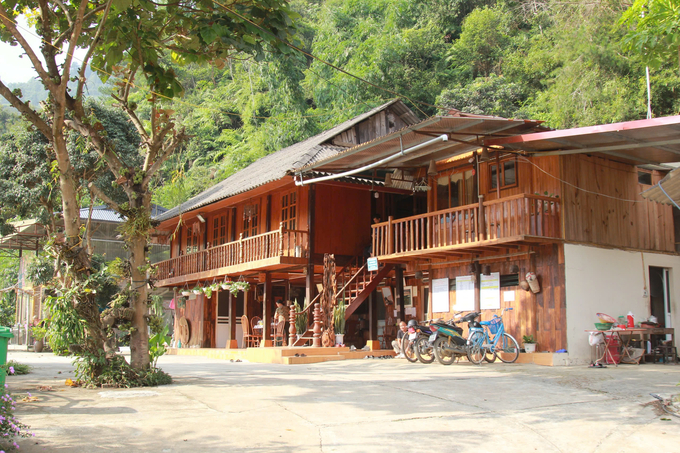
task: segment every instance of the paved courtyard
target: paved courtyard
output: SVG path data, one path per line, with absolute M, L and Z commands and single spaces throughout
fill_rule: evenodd
M 196 452 L 385 452 L 410 451 L 457 452 L 641 452 L 680 452 L 680 419 L 665 414 L 648 394 L 657 393 L 666 396 L 680 392 L 680 365 L 629 365 L 599 369 L 494 363 L 477 366 L 465 363 L 450 366 L 413 364 L 400 360 L 354 360 L 295 366 L 229 362 L 189 356 L 164 356 L 159 365 L 176 379 L 174 385 L 141 389 L 83 389 L 66 387 L 64 380 L 73 376 L 70 360 L 52 355 L 10 351 L 9 358 L 34 366 L 33 374 L 7 377 L 11 390 L 19 400 L 28 391 L 40 401 L 18 403 L 17 415 L 37 436 L 19 441 L 23 452 Z M 50 385 L 55 391 L 37 391 L 40 385 Z

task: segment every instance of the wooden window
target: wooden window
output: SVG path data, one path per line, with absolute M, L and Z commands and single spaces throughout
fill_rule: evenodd
M 297 212 L 296 199 L 296 192 L 292 192 L 282 196 L 281 206 L 282 208 L 281 217 L 281 221 L 284 228 L 291 230 L 296 230 L 296 216 Z
M 254 236 L 258 234 L 259 210 L 259 206 L 260 205 L 256 204 L 244 206 L 244 213 L 243 234 L 243 238 L 247 237 Z
M 224 244 L 227 242 L 227 213 L 221 215 L 215 216 L 213 220 L 213 228 L 212 245 L 216 246 Z
M 500 179 L 500 189 L 511 187 L 517 185 L 517 163 L 515 158 L 501 162 L 499 167 L 497 164 L 489 164 L 490 189 L 496 189 Z M 498 170 L 500 167 L 500 177 L 498 174 Z
M 186 254 L 194 253 L 198 251 L 200 246 L 199 237 L 200 237 L 199 228 L 196 228 L 192 225 L 188 225 L 186 229 Z
M 440 210 L 473 204 L 477 201 L 476 192 L 476 179 L 474 170 L 470 169 L 459 171 L 447 176 L 437 178 L 436 206 L 436 210 Z
M 652 185 L 652 173 L 650 172 L 638 170 L 637 173 L 638 178 L 638 182 L 639 184 L 648 185 Z

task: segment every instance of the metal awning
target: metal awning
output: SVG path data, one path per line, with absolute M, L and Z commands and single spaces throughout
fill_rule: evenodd
M 638 165 L 648 164 L 666 166 L 662 164 L 680 161 L 680 116 L 657 118 L 586 127 L 527 134 L 503 138 L 494 138 L 484 141 L 487 146 L 501 146 L 506 149 L 526 152 L 530 155 L 542 156 L 576 154 L 598 154 L 608 158 Z
M 478 149 L 483 143 L 484 139 L 505 137 L 539 129 L 541 121 L 507 119 L 498 117 L 462 114 L 458 116 L 435 116 L 409 127 L 354 147 L 328 158 L 298 169 L 295 173 L 304 173 L 312 171 L 336 172 L 359 168 L 372 164 L 401 151 L 424 143 L 443 134 L 448 135 L 448 140 L 424 147 L 416 152 L 402 156 L 378 168 L 403 169 L 414 168 L 427 165 L 431 159 L 437 161 Z
M 679 168 L 670 172 L 655 186 L 642 192 L 641 196 L 649 200 L 665 204 L 671 204 L 677 207 L 680 203 L 680 168 Z

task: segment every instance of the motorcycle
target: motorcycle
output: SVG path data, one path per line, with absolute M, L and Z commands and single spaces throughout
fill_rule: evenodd
M 447 322 L 435 322 L 430 326 L 433 331 L 428 340 L 437 359 L 442 365 L 451 365 L 458 357 L 467 356 L 470 361 L 470 356 L 480 354 L 480 345 L 477 343 L 473 344 L 467 339 L 462 336 L 463 329 L 457 326 L 458 322 L 467 322 L 470 329 L 475 328 L 475 323 L 479 324 L 475 320 L 481 313 L 477 312 L 473 312 L 466 315 L 457 321 L 461 314 L 457 314 L 453 319 Z
M 414 363 L 418 361 L 425 363 L 432 363 L 435 359 L 428 341 L 428 339 L 432 332 L 429 325 L 420 325 L 413 321 L 409 321 L 408 332 L 408 337 L 402 344 L 402 353 L 408 361 Z

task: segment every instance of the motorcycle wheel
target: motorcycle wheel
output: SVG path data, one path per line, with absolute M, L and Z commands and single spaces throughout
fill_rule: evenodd
M 418 358 L 416 354 L 416 340 L 410 340 L 405 337 L 402 341 L 402 353 L 409 362 L 414 363 L 418 361 Z
M 435 359 L 433 348 L 430 344 L 428 337 L 419 337 L 416 341 L 415 347 L 415 351 L 418 359 L 421 363 L 428 364 L 432 363 Z
M 435 357 L 441 364 L 446 365 L 451 365 L 455 360 L 455 353 L 448 351 L 444 349 L 448 342 L 450 341 L 448 337 L 439 337 L 435 342 L 433 348 Z
M 510 335 L 504 332 L 496 345 L 495 349 L 496 353 L 500 360 L 506 363 L 514 363 L 517 359 L 519 355 L 519 346 L 515 338 Z
M 483 339 L 483 334 L 479 332 L 474 332 L 469 338 L 469 343 L 467 353 L 468 360 L 472 363 L 477 364 L 481 364 L 485 357 L 485 351 L 482 347 Z

